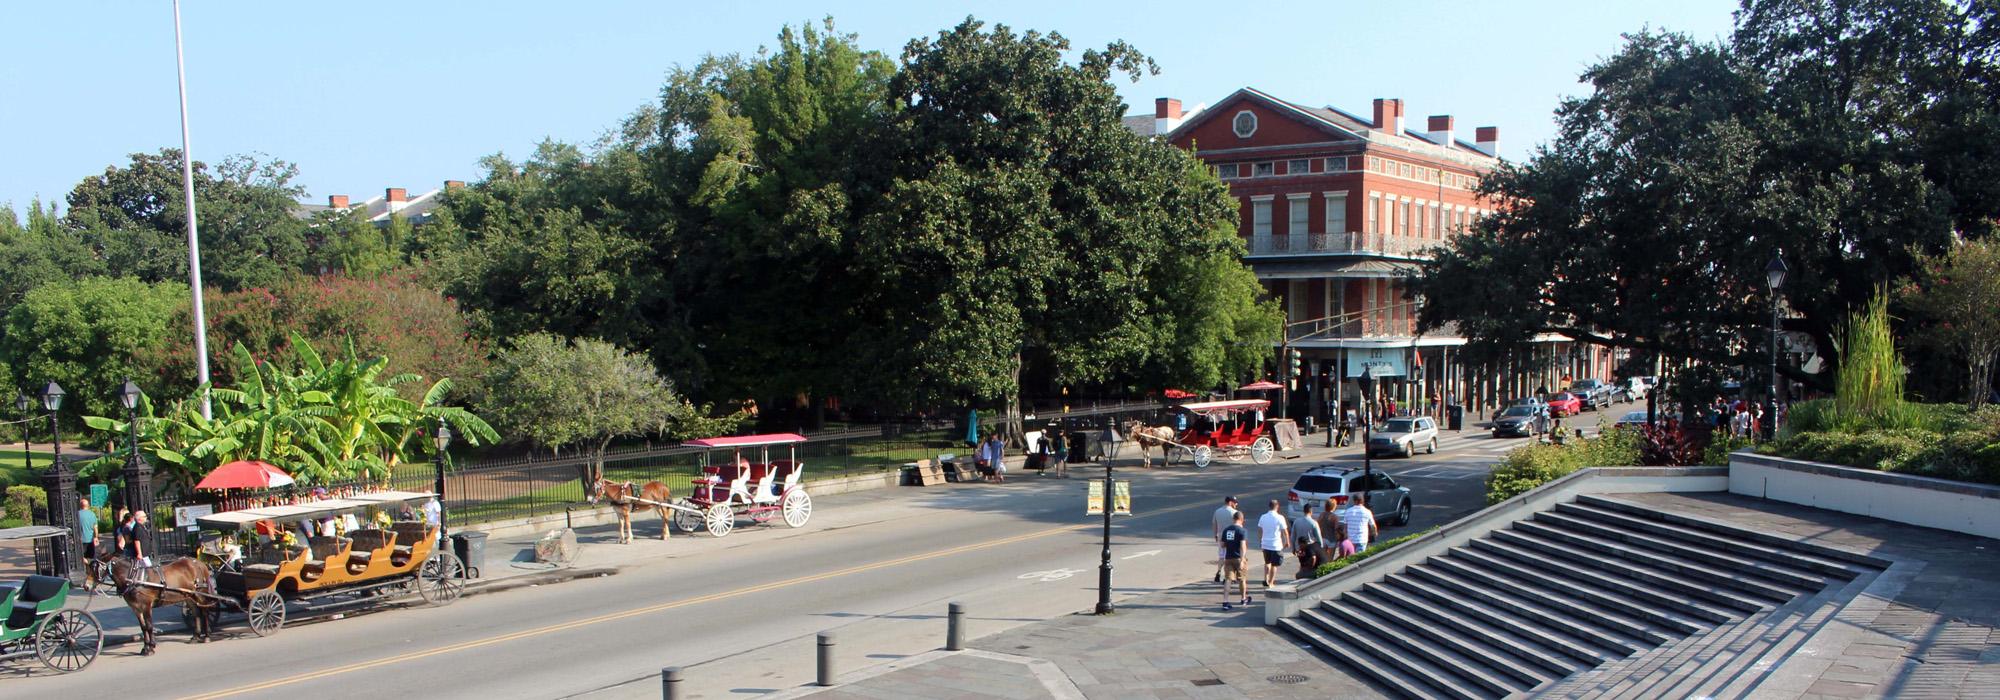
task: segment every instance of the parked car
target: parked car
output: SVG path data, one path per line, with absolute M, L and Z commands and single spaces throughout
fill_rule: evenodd
M 1537 397 L 1526 397 L 1514 399 L 1510 401 L 1499 410 L 1494 412 L 1491 418 L 1495 420 L 1499 419 L 1506 409 L 1522 406 L 1533 407 L 1546 411 L 1547 405 L 1543 400 Z
M 1627 402 L 1637 401 L 1646 398 L 1652 387 L 1646 382 L 1644 377 L 1628 377 L 1616 385 L 1616 390 L 1621 399 Z
M 1406 457 L 1413 456 L 1420 447 L 1428 453 L 1436 453 L 1438 430 L 1434 419 L 1427 416 L 1393 417 L 1383 426 L 1373 431 L 1368 442 L 1367 449 L 1370 455 L 1399 454 Z
M 1541 406 L 1517 405 L 1503 410 L 1493 422 L 1491 430 L 1493 437 L 1530 437 L 1546 433 L 1549 429 L 1550 421 L 1546 408 Z
M 1580 379 L 1573 382 L 1567 392 L 1578 397 L 1584 408 L 1594 410 L 1612 405 L 1614 398 L 1611 386 L 1597 379 Z
M 1551 415 L 1555 417 L 1559 417 L 1580 414 L 1584 404 L 1580 397 L 1574 394 L 1565 392 L 1557 394 L 1548 401 L 1548 405 Z
M 1620 417 L 1613 425 L 1613 429 L 1639 429 L 1647 424 L 1647 412 L 1644 410 L 1629 411 Z
M 1371 474 L 1358 467 L 1324 466 L 1308 470 L 1301 475 L 1287 495 L 1287 508 L 1291 516 L 1298 516 L 1302 504 L 1311 503 L 1317 512 L 1325 512 L 1330 508 L 1336 511 L 1341 510 L 1359 494 L 1366 493 L 1379 525 L 1408 525 L 1412 507 L 1411 490 L 1397 483 L 1389 473 L 1378 469 Z

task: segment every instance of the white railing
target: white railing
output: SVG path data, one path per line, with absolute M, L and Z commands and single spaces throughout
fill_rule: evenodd
M 1426 249 L 1440 245 L 1439 241 L 1402 235 L 1374 233 L 1347 232 L 1343 233 L 1301 233 L 1252 237 L 1249 256 L 1272 256 L 1326 254 L 1370 254 L 1403 257 L 1423 257 Z

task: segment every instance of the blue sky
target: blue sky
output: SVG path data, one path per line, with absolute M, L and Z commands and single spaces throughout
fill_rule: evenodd
M 1019 28 L 1058 31 L 1080 48 L 1124 39 L 1157 60 L 1162 74 L 1120 87 L 1134 111 L 1150 111 L 1155 96 L 1206 104 L 1248 85 L 1289 100 L 1365 114 L 1375 97 L 1401 97 L 1411 117 L 1453 113 L 1462 132 L 1486 124 L 1500 127 L 1503 155 L 1518 159 L 1551 134 L 1551 111 L 1587 64 L 1619 48 L 1621 34 L 1651 25 L 1713 40 L 1729 32 L 1734 0 L 1559 0 L 1260 3 L 1202 2 L 709 2 L 365 2 L 313 3 L 188 0 L 183 4 L 194 153 L 202 161 L 251 152 L 294 162 L 310 199 L 345 193 L 362 200 L 394 185 L 425 192 L 447 179 L 477 179 L 476 159 L 495 152 L 524 156 L 541 139 L 589 142 L 655 95 L 665 71 L 711 53 L 753 53 L 783 26 L 831 16 L 866 47 L 897 55 L 906 40 L 952 26 L 969 15 Z M 0 203 L 23 208 L 34 198 L 59 201 L 77 181 L 137 152 L 180 145 L 170 0 L 10 3 L 0 13 L 0 181 Z

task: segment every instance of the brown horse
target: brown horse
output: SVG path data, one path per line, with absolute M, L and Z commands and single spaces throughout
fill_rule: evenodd
M 1176 437 L 1174 429 L 1170 426 L 1147 426 L 1136 420 L 1125 421 L 1123 431 L 1127 438 L 1138 445 L 1145 466 L 1150 467 L 1150 450 L 1156 446 L 1163 453 L 1163 465 L 1170 465 L 1173 454 L 1172 443 Z
M 592 505 L 601 499 L 611 504 L 617 512 L 619 520 L 619 540 L 621 544 L 628 543 L 634 538 L 632 527 L 633 508 L 653 508 L 662 518 L 662 540 L 669 539 L 671 527 L 670 518 L 665 507 L 638 502 L 635 498 L 661 505 L 671 499 L 669 488 L 659 481 L 650 481 L 641 486 L 636 486 L 631 482 L 618 483 L 599 477 L 587 499 Z
M 134 613 L 141 629 L 143 642 L 142 655 L 153 655 L 156 645 L 152 614 L 156 607 L 178 604 L 191 607 L 192 613 L 185 616 L 193 625 L 192 640 L 195 644 L 209 641 L 215 616 L 218 611 L 215 599 L 189 594 L 181 591 L 196 591 L 213 594 L 215 589 L 211 572 L 207 566 L 194 559 L 181 557 L 156 568 L 144 569 L 131 559 L 119 555 L 102 558 L 94 563 L 88 576 L 88 583 L 93 585 L 107 574 L 117 593 Z

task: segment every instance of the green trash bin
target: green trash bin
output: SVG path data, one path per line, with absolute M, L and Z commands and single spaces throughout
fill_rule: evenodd
M 452 535 L 455 554 L 459 557 L 465 568 L 466 578 L 478 578 L 483 567 L 485 546 L 489 534 L 481 531 L 465 531 Z

